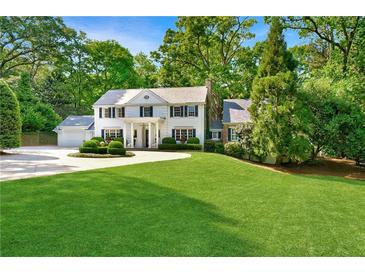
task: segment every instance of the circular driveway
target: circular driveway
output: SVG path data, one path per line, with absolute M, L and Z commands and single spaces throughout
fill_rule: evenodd
M 23 147 L 5 151 L 12 154 L 0 156 L 0 166 L 1 168 L 0 181 L 17 179 L 56 174 L 63 173 L 102 168 L 127 165 L 150 162 L 181 159 L 192 156 L 187 153 L 166 152 L 156 151 L 133 151 L 135 157 L 107 158 L 83 158 L 67 157 L 69 153 L 77 152 L 77 149 L 67 148 L 63 148 L 55 146 L 41 147 Z

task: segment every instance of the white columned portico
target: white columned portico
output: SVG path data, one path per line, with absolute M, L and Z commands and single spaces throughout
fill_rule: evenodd
M 152 144 L 151 135 L 152 135 L 151 132 L 151 122 L 149 122 L 148 125 L 148 142 L 149 140 L 148 147 L 151 148 L 152 148 Z
M 130 134 L 131 138 L 131 146 L 129 147 L 134 148 L 134 132 L 133 121 L 131 124 L 131 134 L 130 132 L 131 136 Z
M 155 125 L 156 131 L 156 148 L 158 148 L 159 140 L 159 122 L 156 122 L 156 127 Z
M 128 147 L 127 146 L 127 142 L 126 133 L 127 135 L 126 127 L 126 123 L 124 123 L 123 128 L 123 138 L 124 148 Z

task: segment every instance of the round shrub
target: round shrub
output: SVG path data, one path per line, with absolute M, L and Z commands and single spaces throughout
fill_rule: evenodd
M 94 137 L 90 139 L 93 140 L 94 140 L 100 143 L 100 142 L 104 142 L 104 139 L 101 137 Z
M 174 138 L 170 137 L 166 137 L 162 139 L 162 144 L 176 144 L 176 140 Z
M 114 141 L 118 141 L 122 143 L 124 142 L 123 139 L 124 138 L 118 137 L 117 137 L 112 140 Z
M 97 147 L 97 153 L 100 154 L 107 154 L 108 147 L 106 146 L 102 147 Z
M 204 143 L 204 151 L 209 152 L 215 152 L 215 148 L 216 142 L 212 140 L 206 140 Z
M 199 138 L 195 137 L 190 137 L 187 141 L 188 144 L 199 144 L 200 142 Z
M 19 105 L 18 101 L 14 93 L 4 81 L 0 80 L 0 150 L 4 148 L 10 148 L 19 147 L 20 143 L 21 131 L 21 119 Z
M 243 149 L 240 143 L 238 142 L 229 142 L 224 145 L 224 151 L 226 155 L 232 156 L 236 158 L 242 158 L 242 157 L 244 153 Z
M 97 147 L 80 147 L 79 150 L 80 153 L 97 153 Z
M 126 149 L 122 147 L 118 148 L 112 147 L 109 146 L 108 151 L 107 149 L 108 153 L 108 154 L 115 155 L 126 155 Z
M 123 145 L 123 143 L 119 141 L 111 141 L 109 144 L 109 148 L 124 148 Z
M 223 143 L 219 142 L 215 143 L 215 152 L 217 153 L 224 154 L 224 147 Z
M 93 140 L 88 140 L 90 141 L 85 141 L 82 146 L 85 147 L 97 148 L 98 144 L 97 141 Z

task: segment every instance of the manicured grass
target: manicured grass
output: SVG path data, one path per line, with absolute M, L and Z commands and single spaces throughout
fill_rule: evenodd
M 287 175 L 256 167 L 222 155 L 194 152 L 192 158 L 180 160 L 151 163 L 6 182 L 1 184 L 1 256 L 7 256 L 365 256 L 365 182 L 324 176 Z

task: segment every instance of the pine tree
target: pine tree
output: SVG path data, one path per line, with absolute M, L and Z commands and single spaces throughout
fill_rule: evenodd
M 251 96 L 252 103 L 250 110 L 254 126 L 253 131 L 253 135 L 254 153 L 263 160 L 269 155 L 275 157 L 277 163 L 281 163 L 286 159 L 295 159 L 300 153 L 296 149 L 305 150 L 305 146 L 297 143 L 303 139 L 297 135 L 295 120 L 296 88 L 295 61 L 290 53 L 287 49 L 283 34 L 283 29 L 279 18 L 275 17 L 272 21 L 268 37 L 265 44 L 265 47 L 259 67 L 257 75 L 253 83 L 253 90 Z

